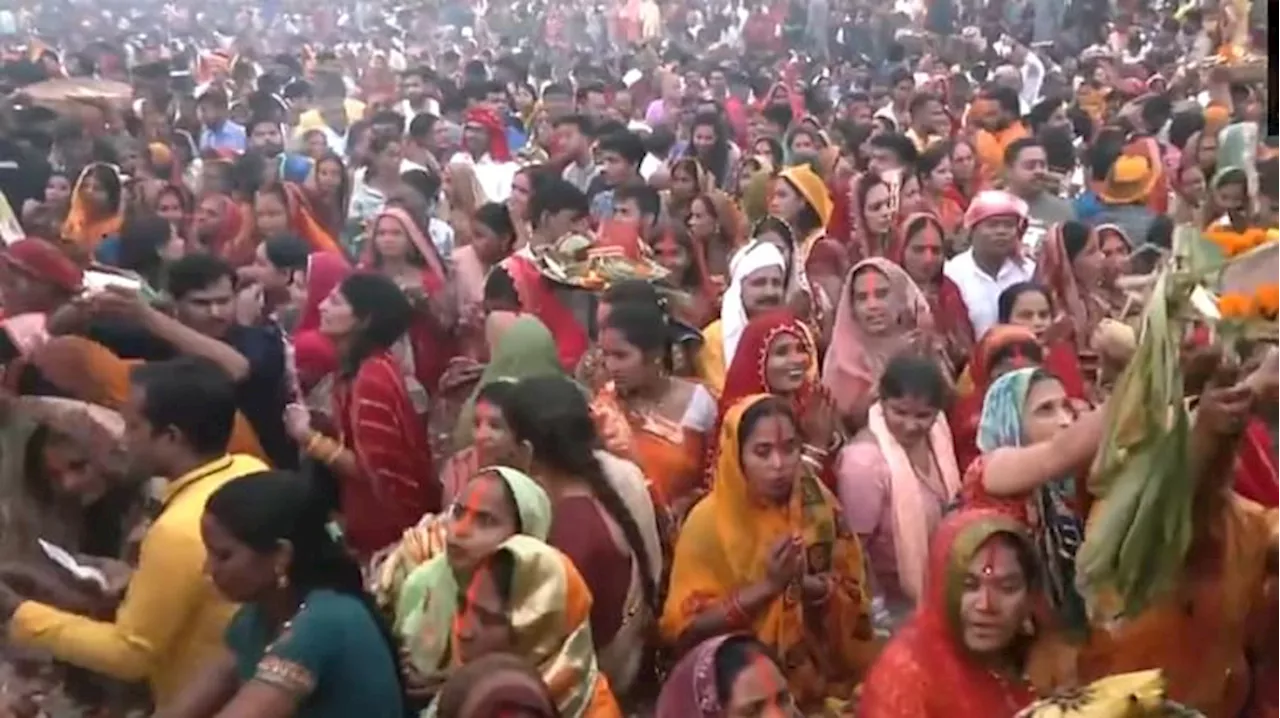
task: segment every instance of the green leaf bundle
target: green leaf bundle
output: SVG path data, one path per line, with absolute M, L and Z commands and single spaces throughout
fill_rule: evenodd
M 1085 541 L 1077 555 L 1077 586 L 1093 620 L 1111 620 L 1123 615 L 1135 615 L 1176 585 L 1192 537 L 1192 506 L 1196 492 L 1188 461 L 1190 424 L 1184 403 L 1179 356 L 1180 323 L 1172 308 L 1184 304 L 1182 284 L 1167 270 L 1158 279 L 1144 313 L 1138 348 L 1116 387 L 1107 410 L 1105 437 L 1092 469 L 1088 489 L 1097 500 L 1085 532 Z

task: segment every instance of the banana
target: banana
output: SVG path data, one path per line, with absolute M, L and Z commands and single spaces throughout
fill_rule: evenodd
M 1083 687 L 1062 692 L 1036 702 L 1018 714 L 1017 718 L 1143 718 L 1163 715 L 1166 701 L 1166 683 L 1161 670 L 1148 670 L 1139 672 L 1120 674 L 1101 679 Z

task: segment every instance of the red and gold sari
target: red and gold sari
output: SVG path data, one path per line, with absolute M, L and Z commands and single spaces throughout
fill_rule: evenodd
M 1011 718 L 1037 697 L 1032 683 L 1047 688 L 1053 681 L 1034 659 L 1026 662 L 1031 681 L 1020 675 L 999 673 L 968 652 L 961 639 L 960 606 L 964 581 L 970 562 L 988 540 L 998 535 L 1013 536 L 1031 552 L 1029 539 L 1017 521 L 994 510 L 968 510 L 949 515 L 933 533 L 925 594 L 912 618 L 886 647 L 863 684 L 857 714 L 861 718 Z

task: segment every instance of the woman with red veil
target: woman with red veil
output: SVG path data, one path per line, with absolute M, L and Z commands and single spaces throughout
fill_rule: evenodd
M 1036 698 L 1037 689 L 1051 688 L 1056 678 L 1047 668 L 1046 635 L 1034 621 L 1039 596 L 1034 587 L 1037 570 L 1031 540 L 1016 520 L 991 509 L 968 509 L 949 515 L 933 533 L 924 597 L 907 625 L 889 642 L 862 685 L 857 714 L 862 718 L 1011 718 Z M 966 626 L 974 619 L 985 620 L 981 650 L 975 651 Z M 1003 611 L 997 614 L 988 605 L 996 599 L 969 601 L 967 594 L 1000 594 Z M 1020 585 L 1017 592 L 988 584 L 995 581 Z M 1014 630 L 998 631 L 994 626 L 1016 619 Z
M 818 356 L 815 342 L 808 326 L 789 310 L 777 310 L 760 315 L 748 322 L 727 372 L 723 391 L 719 401 L 719 414 L 715 428 L 708 436 L 717 437 L 724 417 L 729 409 L 743 398 L 758 394 L 771 394 L 784 397 L 789 401 L 799 426 L 805 433 L 804 457 L 828 488 L 834 485 L 834 452 L 830 450 L 843 441 L 834 406 L 818 381 Z M 717 466 L 714 454 L 718 442 L 712 442 L 707 467 Z

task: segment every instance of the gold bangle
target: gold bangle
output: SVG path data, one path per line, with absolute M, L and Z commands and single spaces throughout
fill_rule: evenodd
M 343 445 L 335 441 L 332 441 L 332 447 L 328 454 L 320 459 L 320 460 L 327 465 L 331 465 L 341 456 L 345 449 Z

